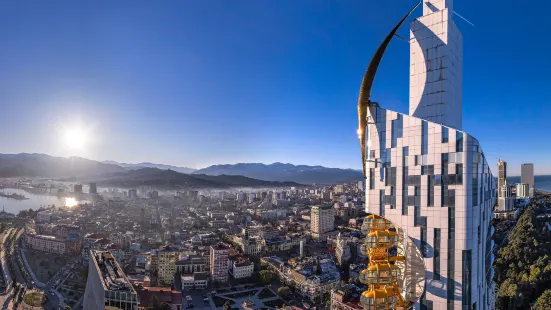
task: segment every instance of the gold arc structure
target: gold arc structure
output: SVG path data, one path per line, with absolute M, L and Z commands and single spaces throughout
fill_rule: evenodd
M 367 110 L 372 104 L 370 97 L 371 90 L 379 64 L 389 43 L 395 35 L 397 31 L 414 10 L 420 5 L 422 1 L 419 1 L 399 22 L 392 30 L 375 52 L 364 74 L 359 93 L 358 102 L 358 115 L 359 127 L 357 133 L 359 134 L 362 156 L 362 163 L 364 179 L 367 178 L 366 170 L 365 137 L 364 131 L 367 125 Z
M 368 286 L 368 289 L 362 293 L 360 301 L 365 310 L 388 310 L 400 308 L 407 309 L 411 304 L 405 301 L 402 296 L 398 287 L 398 282 L 401 276 L 401 268 L 394 263 L 398 261 L 405 261 L 405 256 L 390 255 L 389 250 L 397 245 L 398 240 L 398 236 L 392 223 L 384 218 L 376 215 L 370 215 L 366 217 L 362 226 L 362 231 L 366 236 L 365 242 L 361 247 L 361 252 L 369 258 L 367 269 L 362 270 L 360 277 L 360 281 Z

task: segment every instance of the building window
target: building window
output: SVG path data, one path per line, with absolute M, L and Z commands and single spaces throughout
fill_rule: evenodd
M 428 253 L 427 238 L 427 231 L 426 227 L 421 227 L 421 236 L 420 240 L 421 250 L 422 257 L 427 257 Z
M 456 164 L 456 182 L 455 184 L 459 185 L 463 184 L 463 164 Z
M 434 247 L 433 264 L 434 270 L 433 279 L 436 280 L 440 280 L 441 277 L 440 272 L 440 252 L 441 234 L 441 230 L 438 228 L 434 228 Z
M 426 121 L 422 121 L 422 142 L 421 146 L 422 148 L 421 150 L 423 155 L 428 154 L 428 122 Z
M 447 301 L 448 299 L 447 308 L 453 310 L 454 308 L 453 302 L 454 298 L 455 290 L 455 282 L 454 278 L 455 266 L 455 207 L 448 207 L 448 250 L 447 259 L 448 265 L 447 278 Z
M 402 137 L 403 133 L 403 120 L 400 114 L 398 114 L 398 118 L 396 120 L 392 120 L 391 125 L 392 136 L 391 137 L 391 147 L 393 148 L 397 146 L 397 139 Z
M 449 129 L 446 127 L 442 127 L 442 138 L 441 142 L 444 143 L 448 143 L 449 141 Z
M 385 202 L 384 204 L 385 196 L 385 192 L 384 190 L 380 190 L 380 207 L 379 214 L 380 216 L 384 216 L 385 214 Z
M 458 131 L 456 131 L 456 152 L 463 152 L 463 133 Z
M 434 206 L 434 177 L 433 175 L 429 175 L 428 177 L 427 196 L 427 206 L 430 207 Z
M 375 181 L 375 170 L 374 168 L 370 168 L 369 171 L 369 189 L 374 189 Z
M 407 202 L 408 197 L 408 193 L 407 189 L 408 187 L 407 183 L 408 179 L 408 167 L 404 165 L 403 169 L 402 180 L 402 215 L 407 215 L 408 213 L 408 200 Z M 406 158 L 405 161 L 407 161 Z
M 462 307 L 468 309 L 469 306 L 471 306 L 471 281 L 472 255 L 471 250 L 462 250 L 462 271 L 463 269 L 462 278 Z

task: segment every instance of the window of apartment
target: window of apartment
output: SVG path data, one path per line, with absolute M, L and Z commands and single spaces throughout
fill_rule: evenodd
M 441 277 L 440 272 L 440 252 L 441 236 L 441 232 L 440 228 L 434 228 L 434 246 L 433 265 L 434 269 L 433 274 L 433 279 L 436 280 L 440 280 Z
M 447 260 L 448 264 L 447 279 L 447 301 L 448 299 L 447 308 L 450 310 L 454 310 L 453 299 L 454 301 L 455 287 L 454 273 L 455 271 L 455 207 L 448 207 L 448 249 Z
M 444 143 L 448 143 L 449 141 L 449 129 L 446 127 L 442 127 L 442 137 L 441 142 Z
M 442 153 L 441 156 L 442 174 L 443 175 L 447 175 L 448 173 L 449 153 Z
M 428 123 L 427 121 L 423 121 L 422 124 L 422 142 L 421 147 L 422 147 L 421 151 L 422 153 L 420 154 L 428 154 Z
M 402 215 L 407 215 L 408 213 L 408 200 L 407 202 L 408 196 L 407 186 L 408 178 L 408 168 L 409 167 L 405 166 L 403 167 L 402 180 L 403 185 L 402 190 Z
M 427 205 L 428 207 L 432 207 L 434 204 L 434 177 L 433 175 L 429 175 L 428 177 L 427 196 Z
M 369 189 L 374 189 L 375 181 L 375 170 L 374 168 L 370 168 L 369 171 Z
M 459 185 L 463 184 L 463 164 L 456 164 L 456 182 L 455 184 Z
M 420 241 L 421 251 L 422 257 L 427 257 L 428 253 L 427 235 L 427 231 L 426 227 L 421 227 L 421 232 Z
M 399 113 L 397 118 L 396 120 L 392 120 L 391 125 L 392 134 L 391 139 L 391 147 L 393 148 L 397 146 L 397 138 L 401 138 L 403 134 L 403 121 L 402 117 Z
M 458 131 L 456 131 L 456 152 L 463 152 L 463 133 Z
M 385 192 L 384 190 L 380 190 L 380 207 L 379 214 L 380 216 L 384 216 L 385 214 L 385 206 L 384 202 L 385 196 Z
M 471 250 L 462 250 L 462 272 L 463 270 L 462 277 L 462 306 L 463 308 L 471 306 L 471 277 L 472 259 L 472 255 Z

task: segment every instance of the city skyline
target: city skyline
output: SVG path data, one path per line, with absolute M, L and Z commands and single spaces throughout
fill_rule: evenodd
M 28 6 L 17 3 L 4 4 L 0 31 L 10 48 L 0 51 L 4 69 L 1 74 L 0 99 L 4 103 L 0 137 L 4 142 L 1 153 L 44 153 L 56 156 L 80 156 L 92 159 L 134 163 L 146 161 L 194 168 L 242 162 L 286 162 L 331 167 L 361 169 L 355 132 L 355 100 L 361 76 L 374 49 L 396 20 L 386 16 L 400 16 L 412 3 L 396 0 L 394 5 L 356 3 L 346 6 L 335 3 L 299 4 L 247 2 L 238 6 L 219 3 L 207 15 L 205 4 L 172 2 L 160 7 L 141 2 L 132 7 L 123 2 L 95 6 L 90 3 L 45 3 Z M 551 174 L 551 165 L 544 160 L 551 147 L 544 142 L 549 138 L 540 129 L 551 109 L 544 101 L 545 80 L 537 75 L 551 64 L 544 54 L 549 42 L 540 42 L 544 47 L 533 51 L 530 58 L 523 58 L 523 64 L 503 68 L 503 64 L 521 57 L 530 37 L 519 37 L 513 47 L 507 37 L 513 31 L 530 30 L 533 36 L 544 35 L 543 19 L 544 5 L 516 26 L 506 22 L 508 16 L 515 16 L 515 7 L 507 2 L 496 8 L 488 3 L 466 1 L 455 3 L 455 10 L 477 26 L 456 19 L 465 38 L 463 95 L 463 129 L 478 139 L 494 173 L 498 157 L 508 162 L 509 175 L 520 175 L 520 164 L 527 162 L 534 163 L 536 175 Z M 407 113 L 409 97 L 407 65 L 409 50 L 407 43 L 397 40 L 389 48 L 376 82 L 372 99 L 395 111 Z M 68 149 L 60 142 L 63 126 L 92 128 L 87 149 Z M 502 148 L 510 139 L 519 141 L 518 148 Z M 124 18 L 118 19 L 117 10 L 125 10 Z M 487 29 L 501 29 L 487 37 Z M 406 27 L 399 31 L 401 36 L 408 37 Z M 506 87 L 512 80 L 516 87 Z M 490 9 L 497 14 L 484 14 Z

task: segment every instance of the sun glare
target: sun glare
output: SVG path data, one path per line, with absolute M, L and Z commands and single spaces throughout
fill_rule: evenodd
M 358 127 L 356 134 L 357 132 L 357 134 L 360 139 L 363 133 L 363 131 L 359 128 Z
M 85 131 L 79 128 L 65 128 L 64 136 L 65 144 L 68 148 L 79 150 L 84 148 L 86 144 L 87 140 L 87 136 Z
M 65 197 L 65 206 L 69 207 L 73 207 L 77 205 L 78 203 L 76 199 L 71 197 L 67 197 L 66 199 Z

